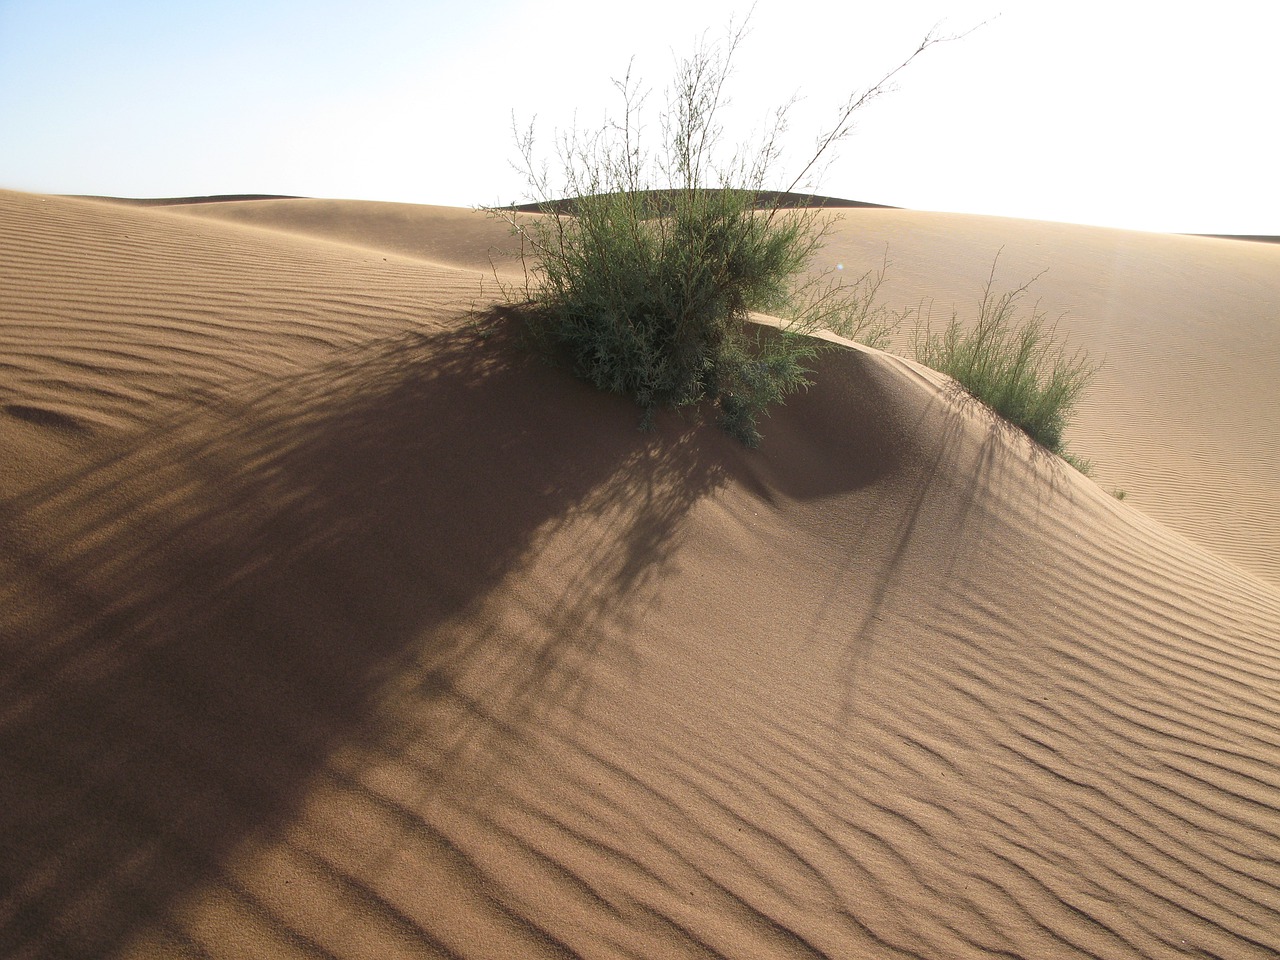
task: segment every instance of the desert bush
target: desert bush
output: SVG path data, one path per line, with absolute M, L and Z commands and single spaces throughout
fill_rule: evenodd
M 1082 348 L 1069 353 L 1055 326 L 1037 306 L 1021 319 L 1016 315 L 1031 286 L 1042 274 L 1015 288 L 997 295 L 995 285 L 997 255 L 980 301 L 976 323 L 962 323 L 957 312 L 939 333 L 926 320 L 917 326 L 913 343 L 916 360 L 955 379 L 965 390 L 1049 450 L 1063 456 L 1083 472 L 1088 472 L 1088 463 L 1071 456 L 1064 448 L 1063 434 L 1076 404 L 1101 367 Z
M 725 86 L 744 31 L 731 28 L 722 44 L 700 44 L 690 58 L 680 61 L 658 123 L 662 138 L 656 153 L 648 152 L 640 119 L 647 98 L 629 72 L 615 84 L 622 100 L 622 118 L 586 136 L 573 129 L 556 140 L 561 175 L 555 182 L 535 156 L 532 126 L 515 136 L 535 213 L 524 213 L 514 206 L 490 211 L 505 218 L 520 236 L 525 281 L 521 294 L 535 327 L 568 352 L 578 374 L 602 389 L 630 396 L 643 408 L 648 423 L 657 407 L 713 402 L 723 428 L 750 446 L 759 442 L 758 418 L 787 394 L 808 385 L 806 364 L 820 347 L 808 334 L 825 327 L 850 338 L 876 339 L 889 332 L 884 312 L 874 308 L 874 292 L 884 273 L 868 273 L 855 283 L 836 283 L 829 275 L 806 280 L 806 268 L 830 229 L 832 215 L 818 206 L 786 206 L 786 200 L 832 149 L 850 134 L 853 113 L 884 91 L 890 80 L 926 48 L 946 38 L 929 34 L 909 57 L 874 86 L 845 102 L 836 124 L 818 139 L 815 152 L 784 192 L 765 190 L 774 182 L 789 105 L 778 110 L 754 149 L 740 147 L 720 164 Z M 781 329 L 767 330 L 748 322 L 753 311 L 780 317 Z

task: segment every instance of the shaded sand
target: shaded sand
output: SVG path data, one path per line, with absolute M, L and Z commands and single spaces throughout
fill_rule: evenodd
M 464 301 L 477 276 L 343 245 L 150 210 L 3 193 L 3 456 L 24 461 L 5 475 L 0 521 L 0 956 L 560 957 L 1272 957 L 1280 948 L 1280 591 L 1099 489 L 906 361 L 853 347 L 824 355 L 817 385 L 768 420 L 763 450 L 747 452 L 710 426 L 665 416 L 654 433 L 637 433 L 635 410 L 520 352 L 501 318 L 477 328 Z

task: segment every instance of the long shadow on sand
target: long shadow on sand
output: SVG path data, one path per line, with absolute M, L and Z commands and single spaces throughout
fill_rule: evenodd
M 635 411 L 519 354 L 501 327 L 484 343 L 475 331 L 420 335 L 358 352 L 268 392 L 206 410 L 0 511 L 0 940 L 0 955 L 90 957 L 106 955 L 158 920 L 178 897 L 218 875 L 242 839 L 281 829 L 295 813 L 310 779 L 336 748 L 381 736 L 380 699 L 404 662 L 448 661 L 466 631 L 451 630 L 536 553 L 549 531 L 577 516 L 618 517 L 599 558 L 583 556 L 581 574 L 606 580 L 552 597 L 550 605 L 579 621 L 608 615 L 607 598 L 635 591 L 661 566 L 689 509 L 723 482 L 719 433 L 692 426 L 650 435 L 634 431 Z M 581 692 L 581 631 L 550 631 L 528 670 L 501 687 L 508 703 L 487 705 L 509 719 Z M 428 672 L 424 696 L 439 695 L 451 678 Z

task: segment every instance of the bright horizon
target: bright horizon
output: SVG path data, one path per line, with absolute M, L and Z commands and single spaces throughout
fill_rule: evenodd
M 403 0 L 370 0 L 360 5 L 289 0 L 230 1 L 200 9 L 174 3 L 0 0 L 0 187 L 42 193 L 155 197 L 255 193 L 470 206 L 525 200 L 510 122 L 536 120 L 544 148 L 558 128 L 594 129 L 618 103 L 610 83 L 631 61 L 658 104 L 675 55 L 688 55 L 701 32 L 714 39 L 750 6 L 720 0 L 652 0 L 637 21 L 632 7 L 608 14 L 582 0 L 549 0 L 536 7 L 502 0 L 481 9 Z M 962 40 L 933 47 L 899 77 L 896 90 L 870 106 L 817 189 L 825 195 L 915 209 L 1018 217 L 1167 232 L 1280 235 L 1280 194 L 1273 171 L 1280 141 L 1273 119 L 1278 90 L 1272 62 L 1280 8 L 1251 1 L 1215 3 L 1211 18 L 1182 4 L 918 0 L 862 7 L 809 0 L 759 0 L 731 82 L 727 140 L 746 140 L 774 108 L 798 92 L 778 189 L 849 93 L 872 83 L 906 56 L 934 24 L 953 34 L 986 24 Z

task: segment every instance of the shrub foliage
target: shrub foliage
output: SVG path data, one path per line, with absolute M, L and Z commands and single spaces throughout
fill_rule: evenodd
M 1042 446 L 1087 471 L 1087 463 L 1072 458 L 1065 452 L 1063 436 L 1073 409 L 1101 367 L 1081 348 L 1069 353 L 1056 328 L 1037 307 L 1021 320 L 1016 317 L 1019 306 L 1037 277 L 1003 294 L 995 294 L 995 261 L 979 305 L 977 321 L 967 325 L 955 314 L 939 333 L 926 324 L 917 327 L 914 343 L 916 360 L 955 379 L 966 391 L 1022 430 Z
M 727 427 L 750 440 L 752 414 L 805 382 L 801 363 L 813 347 L 791 335 L 766 340 L 743 324 L 751 310 L 776 312 L 787 309 L 791 292 L 788 280 L 805 265 L 806 244 L 799 235 L 799 220 L 778 231 L 752 213 L 746 193 L 694 189 L 676 194 L 671 212 L 655 210 L 654 194 L 617 192 L 585 197 L 572 222 L 555 226 L 555 255 L 541 259 L 540 306 L 555 337 L 569 349 L 579 373 L 599 387 L 632 396 L 643 408 L 694 403 L 706 397 L 718 403 Z
M 713 402 L 724 428 L 750 446 L 759 442 L 759 417 L 789 393 L 808 385 L 806 362 L 815 357 L 818 342 L 805 335 L 825 327 L 852 338 L 873 339 L 887 328 L 871 301 L 883 272 L 844 285 L 805 273 L 833 221 L 817 206 L 784 207 L 784 198 L 812 173 L 821 158 L 850 133 L 854 111 L 884 91 L 891 78 L 939 38 L 930 34 L 910 56 L 873 87 L 845 103 L 836 125 L 819 139 L 815 153 L 784 193 L 769 191 L 789 108 L 780 108 L 754 150 L 738 149 L 727 163 L 718 164 L 724 90 L 743 31 L 731 29 L 724 44 L 699 46 L 691 58 L 681 61 L 660 118 L 661 143 L 654 154 L 643 141 L 640 119 L 645 98 L 629 73 L 615 85 L 622 98 L 622 118 L 587 136 L 573 129 L 556 141 L 562 176 L 555 183 L 535 157 L 532 127 L 517 135 L 522 165 L 537 211 L 527 215 L 512 207 L 491 210 L 508 220 L 520 237 L 525 270 L 524 299 L 539 330 L 567 350 L 579 375 L 602 389 L 630 396 L 644 409 L 647 423 L 657 407 Z M 781 328 L 771 329 L 748 322 L 753 311 L 782 318 Z

